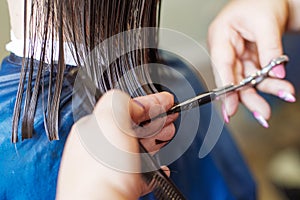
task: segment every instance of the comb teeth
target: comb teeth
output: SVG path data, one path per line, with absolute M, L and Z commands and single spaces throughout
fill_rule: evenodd
M 184 196 L 181 193 L 169 178 L 165 175 L 163 171 L 155 171 L 153 175 L 153 179 L 151 179 L 155 182 L 153 183 L 154 187 L 153 193 L 158 200 L 185 200 Z
M 177 188 L 171 180 L 165 175 L 163 171 L 156 171 L 152 172 L 144 173 L 143 176 L 147 184 L 153 189 L 153 193 L 157 200 L 185 200 L 185 198 L 182 194 Z
M 149 172 L 142 173 L 142 176 L 147 184 L 153 189 L 153 192 L 157 200 L 185 200 L 185 198 L 183 195 L 171 180 L 159 166 L 158 162 L 149 154 L 148 155 L 147 151 L 141 143 L 140 144 L 140 149 L 141 153 L 145 153 L 144 156 L 141 156 L 142 164 L 142 169 Z

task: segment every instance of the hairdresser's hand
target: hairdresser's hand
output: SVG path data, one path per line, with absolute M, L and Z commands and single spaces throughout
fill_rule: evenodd
M 178 116 L 178 114 L 169 115 L 165 117 L 159 118 L 155 120 L 150 123 L 145 125 L 142 127 L 135 127 L 140 123 L 151 118 L 152 118 L 161 113 L 164 113 L 174 105 L 174 96 L 167 92 L 162 92 L 160 93 L 154 94 L 135 98 L 133 101 L 142 108 L 142 112 L 138 113 L 136 112 L 132 117 L 135 128 L 135 132 L 140 139 L 142 143 L 146 148 L 150 152 L 154 153 L 169 142 L 173 138 L 175 131 L 174 121 Z
M 283 54 L 281 38 L 287 24 L 288 16 L 288 4 L 286 0 L 233 0 L 228 4 L 216 18 L 211 25 L 209 29 L 208 39 L 215 78 L 218 86 L 222 86 L 233 83 L 237 83 L 247 76 L 252 74 L 266 65 L 273 59 Z M 237 109 L 240 100 L 254 115 L 263 126 L 268 127 L 266 120 L 270 118 L 270 107 L 266 101 L 260 96 L 254 88 L 249 88 L 229 95 L 225 98 L 223 106 L 223 113 L 225 121 L 229 121 L 230 116 L 234 115 Z M 294 87 L 288 82 L 282 79 L 286 76 L 284 66 L 280 65 L 270 72 L 271 78 L 268 78 L 256 87 L 258 90 L 278 96 L 287 101 L 294 101 Z
M 139 137 L 132 127 L 141 118 L 147 118 L 149 111 L 154 106 L 155 113 L 158 107 L 168 109 L 173 103 L 173 97 L 168 93 L 161 93 L 138 98 L 133 100 L 126 94 L 116 89 L 105 94 L 97 104 L 92 114 L 82 119 L 75 123 L 69 135 L 64 151 L 59 173 L 57 193 L 57 199 L 136 199 L 151 190 L 143 180 L 140 174 L 140 165 L 139 148 L 137 138 Z M 170 140 L 174 134 L 174 129 L 171 125 L 172 117 L 168 117 L 167 124 L 158 134 L 166 134 L 166 136 L 153 136 L 144 140 L 145 144 L 149 147 L 153 144 L 153 139 L 158 138 L 161 140 Z M 159 145 L 154 144 L 154 148 L 150 147 L 154 151 L 158 149 Z M 168 175 L 168 170 L 165 166 Z

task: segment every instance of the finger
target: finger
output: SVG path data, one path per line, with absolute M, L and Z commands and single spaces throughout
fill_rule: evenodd
M 230 84 L 235 82 L 234 69 L 236 62 L 236 52 L 243 51 L 241 50 L 236 51 L 234 47 L 230 38 L 233 37 L 230 35 L 234 34 L 236 39 L 233 39 L 233 43 L 240 48 L 242 41 L 236 37 L 236 33 L 232 31 L 228 30 L 224 32 L 225 31 L 216 31 L 220 29 L 214 26 L 222 26 L 218 24 L 214 24 L 209 31 L 209 44 L 212 63 L 212 66 L 216 84 L 219 87 Z M 233 115 L 237 110 L 239 101 L 238 100 L 238 96 L 235 92 L 231 94 L 226 96 L 223 100 L 223 104 L 222 109 L 224 119 L 228 124 L 229 120 L 229 117 Z
M 169 115 L 166 117 L 161 117 L 154 120 L 146 124 L 141 125 L 143 126 L 136 124 L 134 125 L 134 129 L 136 133 L 136 135 L 140 138 L 148 138 L 156 135 L 165 127 L 171 124 L 175 121 L 178 116 L 178 113 L 174 113 L 176 114 Z
M 164 124 L 169 125 L 171 123 L 172 123 L 178 118 L 179 114 L 180 113 L 173 113 L 175 114 L 168 115 L 166 121 L 166 123 Z
M 248 89 L 241 90 L 240 93 L 240 98 L 242 103 L 252 112 L 254 117 L 257 119 L 260 124 L 266 128 L 270 127 L 269 126 L 266 120 L 270 119 L 271 111 L 269 104 L 266 102 L 264 98 L 263 98 L 259 95 L 258 94 L 254 88 L 246 88 Z
M 233 93 L 227 94 L 224 99 L 223 102 L 222 108 L 222 112 L 224 119 L 225 122 L 228 123 L 231 116 L 234 115 L 237 110 L 239 102 L 238 92 L 234 92 Z M 236 60 L 235 68 L 235 72 L 236 82 L 233 83 L 237 83 L 240 82 L 243 78 L 243 66 L 242 66 L 240 61 L 238 60 Z
M 208 43 L 210 48 L 210 52 L 213 71 L 215 77 L 215 81 L 218 87 L 220 87 L 230 83 L 234 82 L 234 78 L 233 67 L 235 64 L 236 57 L 234 48 L 231 43 L 229 34 L 230 35 L 232 31 L 227 30 L 226 32 L 231 32 L 224 35 L 224 31 L 216 31 L 216 29 L 211 27 L 217 26 L 218 25 L 213 25 L 215 26 L 210 27 L 209 34 Z
M 145 106 L 146 110 L 150 108 L 154 103 L 156 104 L 160 104 L 163 108 L 167 109 L 171 108 L 174 104 L 174 97 L 171 93 L 167 92 L 162 92 L 158 93 L 152 94 L 145 96 L 137 97 L 134 99 L 140 102 L 144 102 L 142 104 Z
M 236 112 L 238 108 L 239 100 L 238 94 L 236 93 L 230 93 L 232 94 L 227 94 L 224 99 L 223 97 L 222 112 L 225 123 L 229 123 L 230 117 L 234 115 Z
M 134 125 L 134 130 L 136 134 L 137 137 L 141 139 L 144 138 L 149 138 L 154 137 L 159 134 L 167 127 L 171 125 L 172 127 L 174 122 L 178 116 L 178 115 L 176 112 L 175 114 L 169 115 L 166 117 L 161 117 L 154 120 L 142 126 L 140 126 L 137 124 Z
M 162 93 L 158 93 L 140 97 L 134 98 L 134 101 L 137 102 L 142 105 L 144 109 L 144 113 L 140 113 L 139 115 L 135 115 L 133 120 L 137 123 L 139 123 L 149 119 L 157 115 L 158 114 L 166 112 L 166 111 L 174 105 L 174 96 L 171 94 L 167 92 L 160 92 Z
M 294 93 L 295 95 L 295 89 L 291 83 L 285 80 L 276 79 L 272 78 L 269 78 L 257 85 L 257 89 L 265 93 L 268 93 L 278 97 L 285 101 L 290 102 L 295 102 L 296 100 Z
M 259 24 L 262 24 L 259 29 L 255 29 L 254 33 L 257 45 L 259 55 L 260 65 L 263 67 L 267 65 L 271 60 L 283 54 L 282 41 L 281 39 L 282 35 L 281 31 L 275 22 L 271 23 L 269 22 L 275 19 L 264 18 L 266 19 L 262 19 L 261 23 Z M 286 75 L 286 73 L 283 65 L 280 65 L 276 67 L 271 71 L 270 75 L 279 78 L 284 78 Z
M 243 104 L 253 113 L 253 115 L 258 121 L 263 126 L 267 128 L 269 126 L 266 120 L 269 119 L 271 112 L 269 105 L 257 92 L 255 88 L 245 88 L 240 91 L 240 99 Z M 244 60 L 243 63 L 243 76 L 246 77 L 257 72 L 258 69 L 259 71 L 259 63 L 255 62 L 255 60 L 251 59 L 249 60 Z M 252 57 L 254 56 L 253 54 Z
M 295 91 L 294 86 L 289 82 L 288 81 L 275 78 L 267 78 L 264 80 L 256 86 L 257 89 L 265 93 L 271 94 L 280 98 L 288 102 L 295 102 L 296 100 L 295 96 L 294 98 Z M 249 62 L 245 61 L 244 63 L 245 69 L 245 74 L 252 74 L 256 72 L 256 70 L 258 70 L 254 63 Z
M 175 125 L 172 123 L 165 127 L 157 134 L 153 136 L 148 138 L 144 138 L 140 140 L 141 142 L 149 152 L 151 152 L 155 153 L 164 146 L 174 137 L 175 133 Z
M 256 44 L 252 42 L 246 41 L 245 44 L 245 50 L 242 55 L 241 54 L 240 60 L 244 62 L 244 61 L 248 61 L 253 63 L 254 64 L 256 65 L 254 66 L 260 66 L 258 53 L 257 49 L 257 45 Z M 262 67 L 258 67 L 259 70 Z
M 165 173 L 169 178 L 171 173 L 170 170 L 170 169 L 166 166 L 161 166 L 161 168 Z
M 158 134 L 163 128 L 173 122 L 178 116 L 178 114 L 173 114 L 166 117 L 162 117 L 152 121 L 149 123 L 142 126 L 138 126 L 139 123 L 145 121 L 158 115 L 162 113 L 165 113 L 168 109 L 172 107 L 174 103 L 174 96 L 167 92 L 162 92 L 160 93 L 154 94 L 136 98 L 134 100 L 135 103 L 142 105 L 144 109 L 144 113 L 137 113 L 139 114 L 132 116 L 134 117 L 133 121 L 135 122 L 134 128 L 135 126 L 135 131 L 138 137 L 141 138 L 148 138 Z
M 162 130 L 166 125 L 166 117 L 161 117 L 146 124 L 142 126 L 135 125 L 134 128 L 134 130 L 138 138 L 142 139 L 145 138 L 149 138 L 153 137 L 161 132 Z

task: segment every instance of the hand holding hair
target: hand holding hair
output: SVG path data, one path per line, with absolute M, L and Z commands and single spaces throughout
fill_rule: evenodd
M 108 140 L 111 144 L 127 152 L 138 153 L 139 149 L 137 139 L 138 135 L 132 129 L 132 123 L 136 123 L 140 120 L 147 117 L 149 109 L 155 105 L 165 109 L 173 105 L 173 97 L 169 94 L 164 92 L 137 98 L 136 100 L 131 100 L 127 94 L 117 90 L 113 90 L 108 92 L 100 99 L 95 108 L 93 114 L 86 117 L 75 123 L 68 138 L 64 151 L 59 174 L 57 193 L 57 199 L 100 199 L 135 199 L 148 192 L 150 188 L 146 185 L 139 173 L 123 172 L 109 167 L 109 166 L 94 159 L 93 155 L 86 149 L 80 140 L 80 134 L 77 130 L 82 130 L 80 126 L 85 126 L 86 131 L 89 127 L 93 127 L 95 122 L 92 118 L 96 119 L 97 126 L 100 126 L 101 132 Z M 143 144 L 152 151 L 157 151 L 161 146 L 155 144 L 155 138 L 159 138 L 169 140 L 173 137 L 175 130 L 170 127 L 175 117 L 166 120 L 167 124 L 157 135 L 143 139 Z M 140 161 L 129 156 L 123 159 L 130 167 L 136 168 L 140 166 Z M 117 154 L 111 156 L 116 159 L 121 159 Z M 117 104 L 119 108 L 112 108 Z M 116 110 L 121 112 L 114 113 Z M 105 153 L 110 154 L 110 152 Z

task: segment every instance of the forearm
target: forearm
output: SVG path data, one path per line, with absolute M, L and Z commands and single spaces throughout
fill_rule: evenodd
M 300 0 L 288 0 L 289 6 L 289 16 L 287 30 L 290 31 L 300 31 Z

